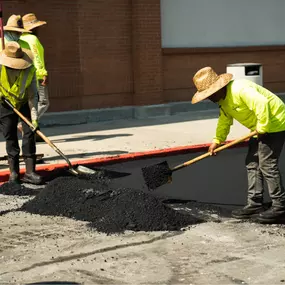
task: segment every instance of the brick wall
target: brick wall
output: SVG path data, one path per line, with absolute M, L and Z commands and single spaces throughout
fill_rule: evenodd
M 133 82 L 132 65 L 131 50 L 132 52 L 131 31 L 131 17 L 132 9 L 130 0 L 87 0 L 83 1 L 79 1 L 79 20 L 78 18 L 81 67 L 83 82 L 83 89 L 81 93 L 82 109 L 112 107 L 132 104 Z
M 216 49 L 161 49 L 161 39 L 160 0 L 40 0 L 3 0 L 5 24 L 9 15 L 35 12 L 40 19 L 46 20 L 48 24 L 40 29 L 40 38 L 45 47 L 47 67 L 50 75 L 50 82 L 49 87 L 51 103 L 50 111 L 59 111 L 100 108 L 133 105 L 155 104 L 176 101 L 189 101 L 194 91 L 192 80 L 193 75 L 199 68 L 209 65 L 213 66 L 218 72 L 224 72 L 228 63 L 247 62 L 261 62 L 264 66 L 264 85 L 276 92 L 285 92 L 285 81 L 283 77 L 283 71 L 285 60 L 284 48 L 274 48 Z
M 192 49 L 163 49 L 163 80 L 164 96 L 165 102 L 182 101 L 190 100 L 195 91 L 192 79 L 193 75 L 201 68 L 207 66 L 211 66 L 215 69 L 217 73 L 225 73 L 227 64 L 248 62 L 259 63 L 263 64 L 263 82 L 264 86 L 274 92 L 281 93 L 285 92 L 285 79 L 283 70 L 285 66 L 285 46 L 273 47 L 250 47 L 240 48 Z
M 133 49 L 132 48 L 133 56 L 134 86 L 134 105 L 154 104 L 163 103 L 162 76 L 161 36 L 160 7 L 160 0 L 132 0 L 132 19 L 133 27 L 132 31 Z

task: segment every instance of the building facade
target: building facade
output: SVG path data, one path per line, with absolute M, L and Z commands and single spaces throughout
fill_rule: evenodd
M 220 73 L 226 71 L 227 63 L 254 62 L 263 64 L 264 86 L 277 93 L 285 92 L 285 77 L 283 72 L 285 65 L 285 40 L 284 23 L 285 0 L 279 0 L 157 0 L 4 0 L 3 4 L 4 14 L 4 24 L 11 14 L 24 14 L 33 12 L 41 19 L 45 20 L 49 23 L 40 29 L 39 36 L 45 47 L 47 68 L 49 72 L 50 110 L 54 112 L 124 106 L 137 106 L 186 101 L 190 101 L 194 91 L 192 77 L 197 70 L 205 66 L 212 66 Z

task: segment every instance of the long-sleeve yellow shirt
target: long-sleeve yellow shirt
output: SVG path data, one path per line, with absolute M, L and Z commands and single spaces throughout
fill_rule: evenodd
M 231 81 L 227 86 L 227 90 L 226 97 L 218 102 L 220 109 L 220 114 L 216 131 L 216 135 L 213 142 L 220 144 L 226 140 L 234 119 L 252 131 L 256 130 L 261 134 L 285 131 L 285 104 L 280 98 L 265 88 L 251 81 L 243 79 Z
M 45 67 L 44 53 L 44 49 L 41 43 L 37 37 L 35 35 L 27 33 L 23 33 L 19 39 L 23 42 L 22 47 L 30 49 L 34 56 L 34 65 L 36 69 L 36 74 L 38 79 L 43 79 L 43 77 L 48 75 L 48 73 Z

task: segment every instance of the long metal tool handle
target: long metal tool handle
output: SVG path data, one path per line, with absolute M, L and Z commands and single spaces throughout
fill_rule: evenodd
M 231 142 L 215 149 L 214 153 L 215 153 L 219 152 L 228 148 L 244 141 L 258 134 L 256 133 L 258 132 L 254 131 L 249 134 Z M 170 170 L 173 172 L 180 169 L 190 165 L 201 160 L 210 156 L 212 155 L 210 154 L 212 153 L 208 152 L 202 155 L 177 166 Z
M 47 144 L 57 152 L 60 156 L 64 158 L 64 159 L 68 164 L 70 168 L 74 168 L 73 167 L 70 161 L 61 151 L 61 150 L 56 147 L 41 131 L 36 129 L 31 122 L 14 107 L 5 97 L 4 101 L 8 104 L 10 108 L 12 108 L 15 113 L 30 127 L 32 131 L 36 132 Z
M 1 36 L 2 50 L 6 49 L 5 48 L 4 32 L 3 25 L 3 8 L 1 0 L 0 2 L 0 24 Z

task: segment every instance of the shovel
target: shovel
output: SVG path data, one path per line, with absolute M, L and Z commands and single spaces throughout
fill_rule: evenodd
M 165 184 L 172 182 L 172 173 L 178 170 L 188 166 L 212 155 L 209 151 L 207 153 L 188 161 L 176 166 L 171 169 L 166 161 L 150 166 L 143 168 L 142 169 L 143 176 L 146 184 L 149 190 L 153 190 Z M 255 130 L 249 134 L 239 139 L 233 141 L 229 143 L 215 149 L 214 153 L 216 153 L 226 149 L 237 144 L 246 140 L 258 134 Z
M 37 133 L 45 142 L 63 158 L 67 163 L 69 167 L 69 172 L 72 174 L 76 176 L 81 175 L 93 175 L 99 172 L 102 172 L 102 170 L 97 171 L 86 167 L 81 165 L 73 166 L 70 161 L 61 151 L 61 150 L 56 147 L 53 142 L 48 139 L 41 131 L 36 129 L 30 121 L 20 112 L 5 98 L 3 99 L 5 102 L 11 108 L 12 108 L 15 113 L 30 127 L 32 131 Z M 113 171 L 103 170 L 103 175 L 108 175 L 109 171 L 112 177 L 116 171 Z M 118 173 L 116 174 L 122 174 L 117 176 L 125 176 L 130 174 L 128 173 Z

